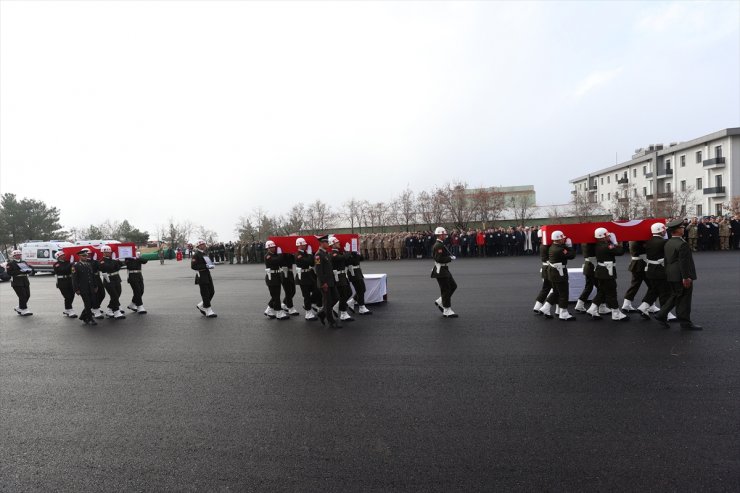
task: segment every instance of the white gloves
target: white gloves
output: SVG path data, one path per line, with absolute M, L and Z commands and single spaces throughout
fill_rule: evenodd
M 618 244 L 616 236 L 614 233 L 609 233 L 610 242 L 615 245 L 617 245 Z
M 450 256 L 451 261 L 452 260 L 456 260 L 456 256 Z
M 570 238 L 566 238 L 565 245 L 568 247 L 572 247 L 573 245 L 572 240 Z

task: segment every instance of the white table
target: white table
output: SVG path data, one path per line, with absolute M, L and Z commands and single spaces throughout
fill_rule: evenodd
M 387 301 L 387 274 L 384 273 L 380 274 L 364 274 L 364 279 L 366 288 L 365 299 L 365 304 L 370 304 L 379 303 Z M 352 289 L 354 295 L 354 286 Z
M 569 288 L 569 302 L 576 302 L 585 285 L 585 277 L 582 272 L 582 268 L 568 268 Z M 591 299 L 591 295 L 595 295 L 594 288 L 588 298 Z

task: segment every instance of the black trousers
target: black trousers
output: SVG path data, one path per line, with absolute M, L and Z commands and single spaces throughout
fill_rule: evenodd
M 339 294 L 336 286 L 329 286 L 326 291 L 319 289 L 322 295 L 322 310 L 330 324 L 334 324 L 336 321 L 334 317 L 332 308 L 336 302 L 339 298 Z
M 540 303 L 544 303 L 550 292 L 552 288 L 552 285 L 549 279 L 543 279 L 542 286 L 535 300 Z
M 62 295 L 64 299 L 64 305 L 66 310 L 72 309 L 72 305 L 74 300 L 75 293 L 71 282 L 64 283 L 58 282 L 57 286 Z
M 283 303 L 285 304 L 287 308 L 293 308 L 293 299 L 296 293 L 296 286 L 294 277 L 292 273 L 288 273 L 288 277 L 282 277 L 281 280 L 283 290 L 285 294 L 283 299 Z
M 357 304 L 361 306 L 365 304 L 365 296 L 366 288 L 364 280 L 364 276 L 360 273 L 356 273 L 355 275 L 350 277 L 350 281 L 355 290 L 354 298 Z
M 581 293 L 578 299 L 585 303 L 587 302 L 592 291 L 595 286 L 595 279 L 593 275 L 584 275 L 585 281 L 584 288 Z
M 281 283 L 277 283 L 273 284 L 267 284 L 268 289 L 270 296 L 268 304 L 269 307 L 276 311 L 281 310 L 281 303 L 280 299 L 281 287 Z
M 102 280 L 99 275 L 95 274 L 95 282 L 97 290 L 93 295 L 93 302 L 92 309 L 99 309 L 105 297 L 106 292 Z
M 83 310 L 79 316 L 79 319 L 83 321 L 89 321 L 93 319 L 92 308 L 96 298 L 96 293 L 83 291 L 82 290 L 79 294 L 83 302 L 84 307 Z
M 693 281 L 689 288 L 684 288 L 682 282 L 668 282 L 669 292 L 669 296 L 665 303 L 662 305 L 660 311 L 655 315 L 659 318 L 665 319 L 669 311 L 675 307 L 676 311 L 676 316 L 679 322 L 683 323 L 687 323 L 691 322 L 691 309 L 693 290 Z
M 128 275 L 128 282 L 130 285 L 133 292 L 132 303 L 137 306 L 140 306 L 144 303 L 142 298 L 144 291 L 144 287 L 143 276 L 138 273 L 134 273 Z
M 611 309 L 618 309 L 617 290 L 617 286 L 616 279 L 612 278 L 607 279 L 598 279 L 597 284 L 597 293 L 593 300 L 593 301 L 597 306 L 606 303 L 607 307 Z
M 18 297 L 19 301 L 19 309 L 24 310 L 22 309 L 27 309 L 27 303 L 30 298 L 30 286 L 12 286 Z
M 637 270 L 639 271 L 632 272 L 632 276 L 630 285 L 625 293 L 624 298 L 630 301 L 630 302 L 634 300 L 638 292 L 640 287 L 645 279 L 645 271 L 642 269 Z
M 213 299 L 215 292 L 214 284 L 209 281 L 204 282 L 202 276 L 199 284 L 200 292 L 203 304 L 203 308 L 211 308 L 211 300 Z
M 310 310 L 313 304 L 320 306 L 322 303 L 322 299 L 321 292 L 313 285 L 307 285 L 301 284 L 300 287 L 304 302 L 303 307 L 306 311 Z
M 665 279 L 645 279 L 648 289 L 642 301 L 651 305 L 657 300 L 659 300 L 662 307 L 666 303 L 670 295 L 670 287 Z
M 339 311 L 346 311 L 348 306 L 347 301 L 352 297 L 352 291 L 348 280 L 344 274 L 340 274 L 340 279 L 337 288 L 338 293 L 339 297 Z
M 122 291 L 121 285 L 121 281 L 119 276 L 112 276 L 109 282 L 104 282 L 105 288 L 109 295 L 110 299 L 107 307 L 115 312 L 120 309 L 120 298 Z
M 567 277 L 564 279 L 559 280 L 556 282 L 552 280 L 552 286 L 555 300 L 559 308 L 563 309 L 567 309 L 568 305 L 569 293 L 569 281 Z
M 457 288 L 457 285 L 451 273 L 449 277 L 440 277 L 436 278 L 440 289 L 442 300 L 442 304 L 443 308 L 451 308 L 451 298 L 453 294 Z

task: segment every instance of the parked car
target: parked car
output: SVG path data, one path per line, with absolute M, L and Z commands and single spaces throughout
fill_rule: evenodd
M 7 269 L 7 260 L 4 254 L 0 252 L 0 282 L 2 282 L 7 281 L 11 279 L 11 277 L 7 272 L 6 267 Z

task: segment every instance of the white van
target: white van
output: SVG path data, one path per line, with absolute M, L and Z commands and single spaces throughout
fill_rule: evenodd
M 117 240 L 109 240 L 101 239 L 99 240 L 80 240 L 75 242 L 74 245 L 79 246 L 95 246 L 107 244 L 120 244 L 121 242 Z
M 74 246 L 71 242 L 56 240 L 48 241 L 33 241 L 21 244 L 20 249 L 22 253 L 22 259 L 36 272 L 53 272 L 53 266 L 56 261 L 55 256 L 57 252 L 65 247 Z

